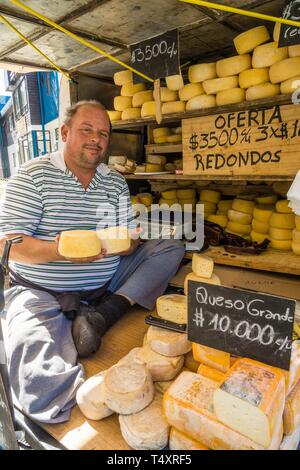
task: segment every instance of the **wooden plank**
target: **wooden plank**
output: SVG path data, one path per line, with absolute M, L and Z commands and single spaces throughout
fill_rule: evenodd
M 161 181 L 175 180 L 194 181 L 203 181 L 207 180 L 212 181 L 212 175 L 178 175 L 174 174 L 156 175 L 150 175 L 129 174 L 127 175 L 122 175 L 128 180 L 138 180 Z M 273 181 L 292 181 L 293 177 L 289 176 L 271 175 L 266 176 L 256 175 L 237 175 L 233 177 L 235 181 L 266 181 L 264 180 Z M 215 176 L 213 179 L 219 181 L 228 181 L 228 175 L 218 175 L 217 178 Z
M 223 247 L 211 247 L 204 253 L 213 258 L 216 264 L 226 265 L 246 268 L 267 271 L 281 273 L 285 273 L 300 276 L 300 257 L 294 254 L 291 251 L 283 252 L 269 248 L 266 252 L 259 255 L 246 255 L 227 253 Z M 186 258 L 191 259 L 192 257 L 192 253 L 186 253 Z
M 68 449 L 85 450 L 128 450 L 130 448 L 124 440 L 121 434 L 117 414 L 100 421 L 89 420 L 84 417 L 76 405 L 72 411 L 71 417 L 69 421 L 64 423 L 52 425 L 43 425 L 45 430 Z M 115 364 L 119 359 L 127 354 L 131 349 L 142 345 L 144 335 L 148 327 L 144 321 L 145 317 L 149 312 L 140 308 L 133 308 L 130 312 L 108 331 L 104 337 L 103 342 L 100 349 L 95 356 L 81 361 L 84 367 L 87 379 L 102 370 L 104 370 Z
M 157 154 L 178 153 L 182 153 L 183 148 L 181 144 L 148 144 L 150 145 L 145 145 L 145 151 L 146 155 L 151 154 Z
M 261 108 L 239 111 L 231 113 L 222 113 L 216 116 L 202 117 L 191 119 L 187 119 L 182 122 L 183 140 L 183 175 L 193 175 L 206 174 L 216 178 L 223 174 L 232 177 L 246 174 L 249 180 L 255 175 L 267 177 L 271 174 L 274 175 L 294 177 L 299 168 L 300 150 L 300 108 L 294 105 L 281 106 L 277 105 L 266 108 Z

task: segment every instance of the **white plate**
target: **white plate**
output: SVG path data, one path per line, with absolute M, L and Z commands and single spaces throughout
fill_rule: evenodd
M 147 172 L 142 172 L 140 173 L 134 173 L 134 175 L 140 175 L 144 176 L 159 175 L 172 174 L 172 172 L 149 172 L 151 173 Z M 175 177 L 175 172 L 174 175 Z

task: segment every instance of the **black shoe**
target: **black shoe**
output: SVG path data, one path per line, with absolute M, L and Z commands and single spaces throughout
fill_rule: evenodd
M 73 338 L 79 357 L 83 358 L 88 357 L 97 352 L 101 344 L 101 339 L 106 330 L 106 324 L 104 319 L 99 312 L 95 311 L 91 306 L 81 305 L 80 313 L 78 314 L 73 322 L 72 331 Z
M 116 323 L 123 315 L 127 313 L 131 306 L 130 302 L 122 295 L 107 293 L 106 298 L 101 298 L 100 302 L 94 304 L 94 308 L 101 316 L 104 319 L 107 329 Z M 89 321 L 96 324 L 97 320 L 97 315 L 93 316 L 90 316 Z

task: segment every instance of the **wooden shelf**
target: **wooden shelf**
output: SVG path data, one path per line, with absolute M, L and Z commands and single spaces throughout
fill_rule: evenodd
M 205 253 L 205 255 L 210 256 L 214 260 L 216 264 L 232 266 L 257 270 L 288 274 L 300 276 L 300 256 L 294 255 L 291 251 L 287 252 L 283 252 L 269 248 L 266 252 L 259 255 L 246 255 L 227 253 L 223 247 L 210 247 Z M 187 252 L 185 258 L 192 259 L 192 252 Z
M 278 97 L 263 99 L 252 101 L 247 101 L 237 104 L 204 109 L 202 110 L 191 111 L 183 113 L 178 113 L 163 115 L 163 119 L 160 125 L 161 126 L 168 123 L 174 123 L 182 120 L 183 119 L 219 114 L 230 112 L 245 111 L 250 109 L 271 107 L 277 105 L 292 104 L 290 95 L 279 95 Z M 122 121 L 116 121 L 112 123 L 112 130 L 122 129 L 126 129 L 135 127 L 139 127 L 147 125 L 158 125 L 155 117 L 150 117 L 141 119 Z
M 211 175 L 178 175 L 174 174 L 156 175 L 150 175 L 129 174 L 123 176 L 128 180 L 144 180 L 155 181 L 186 180 L 191 181 L 208 180 L 208 181 L 217 180 Z M 270 175 L 269 177 L 263 176 L 251 175 L 251 177 L 244 175 L 239 176 L 234 176 L 234 178 L 227 176 L 218 176 L 217 181 L 226 181 L 234 179 L 234 181 L 293 181 L 293 177 L 281 176 L 274 176 Z
M 183 149 L 183 148 L 182 144 L 147 144 L 149 145 L 145 145 L 145 148 L 146 154 L 159 154 L 178 153 L 182 153 Z

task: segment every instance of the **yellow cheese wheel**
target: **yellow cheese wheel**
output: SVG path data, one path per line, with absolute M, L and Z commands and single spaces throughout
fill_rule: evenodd
M 153 197 L 151 193 L 139 193 L 137 196 L 139 200 L 140 203 L 143 204 L 148 207 L 152 204 L 153 200 Z
M 162 104 L 162 108 L 161 109 L 163 114 L 181 113 L 185 111 L 185 103 L 182 101 L 177 101 L 173 102 L 167 102 Z
M 187 297 L 188 293 L 188 282 L 191 281 L 195 281 L 197 282 L 210 284 L 217 285 L 221 285 L 221 281 L 219 277 L 215 274 L 213 273 L 211 278 L 209 279 L 202 277 L 196 275 L 195 273 L 191 272 L 185 277 L 184 284 L 184 293 Z M 193 357 L 197 360 L 195 356 Z
M 196 197 L 196 190 L 194 189 L 178 189 L 177 192 L 177 198 L 180 199 L 195 199 Z
M 292 244 L 292 250 L 294 254 L 299 255 L 300 255 L 300 243 L 295 241 L 293 241 Z
M 271 245 L 270 246 L 275 249 L 282 251 L 290 251 L 292 247 L 292 240 L 275 240 L 270 237 L 269 237 L 271 241 Z
M 165 135 L 167 136 L 156 137 L 152 140 L 154 140 L 154 143 L 159 144 L 167 143 L 168 142 L 167 139 L 169 136 Z
M 146 163 L 150 163 L 155 164 L 162 165 L 162 166 L 166 164 L 167 158 L 166 160 L 166 156 L 162 155 L 150 154 L 146 156 Z
M 266 44 L 259 46 L 254 50 L 252 58 L 252 64 L 253 68 L 259 68 L 270 67 L 274 64 L 288 58 L 288 52 L 287 47 L 279 48 L 278 46 L 278 42 L 271 42 Z
M 179 98 L 182 101 L 187 101 L 191 99 L 204 93 L 203 87 L 202 87 L 201 83 L 188 83 L 178 92 Z
M 232 208 L 233 209 L 239 212 L 243 212 L 252 215 L 255 205 L 256 204 L 252 201 L 250 201 L 242 199 L 236 198 L 234 201 L 233 199 Z
M 114 99 L 114 107 L 116 111 L 124 111 L 125 109 L 132 108 L 132 97 L 118 96 L 117 95 Z
M 146 171 L 147 173 L 158 172 L 162 172 L 163 170 L 163 166 L 158 164 L 156 164 L 146 163 Z
M 176 101 L 178 100 L 178 92 L 175 90 L 170 90 L 169 88 L 165 87 L 161 87 L 160 90 L 160 98 L 161 102 L 165 102 Z
M 187 199 L 179 199 L 178 201 L 182 208 L 183 209 L 189 210 L 187 209 L 189 208 L 185 206 L 192 205 L 193 207 L 195 206 L 197 201 L 195 200 L 197 199 L 189 198 Z
M 274 204 L 277 202 L 278 198 L 279 197 L 275 194 L 271 194 L 271 195 L 260 196 L 255 198 L 255 200 L 257 203 L 258 204 Z
M 133 95 L 132 102 L 133 107 L 143 107 L 141 106 L 145 103 L 153 100 L 153 92 L 152 90 L 149 90 L 145 91 L 141 91 L 137 92 Z
M 133 97 L 136 93 L 146 90 L 146 85 L 142 83 L 135 84 L 131 82 L 128 82 L 123 85 L 121 89 L 121 96 Z
M 288 48 L 289 57 L 299 57 L 300 55 L 300 45 L 298 44 L 290 46 Z
M 252 214 L 250 214 L 238 211 L 231 209 L 229 209 L 228 212 L 228 217 L 229 221 L 236 222 L 240 224 L 250 224 L 252 221 Z
M 246 100 L 249 101 L 254 101 L 254 100 L 266 98 L 275 96 L 280 94 L 280 87 L 278 84 L 268 83 L 264 83 L 262 84 L 250 87 L 246 92 Z
M 292 240 L 293 232 L 292 230 L 278 228 L 270 227 L 269 232 L 270 237 L 275 240 Z
M 241 235 L 245 235 L 250 234 L 252 228 L 250 224 L 243 224 L 229 221 L 226 228 L 227 228 L 227 230 L 233 233 L 237 233 Z
M 192 271 L 198 276 L 205 278 L 210 279 L 213 273 L 214 267 L 214 263 L 213 259 L 200 253 L 200 254 L 197 253 L 193 253 L 192 260 Z
M 295 222 L 296 228 L 299 232 L 300 230 L 300 216 L 296 215 L 295 218 Z
M 214 214 L 216 213 L 217 205 L 214 203 L 206 201 L 201 201 L 200 199 L 199 204 L 200 204 L 204 206 L 204 212 L 208 214 Z
M 225 228 L 228 222 L 228 218 L 226 216 L 222 215 L 217 215 L 211 214 L 213 215 L 209 215 L 207 219 L 209 221 L 217 224 L 224 228 Z
M 216 204 L 219 202 L 221 197 L 221 193 L 217 191 L 209 190 L 202 190 L 200 193 L 200 201 L 205 201 L 210 202 Z
M 252 227 L 254 232 L 261 234 L 268 234 L 269 230 L 269 226 L 268 222 L 263 222 L 259 221 L 254 218 L 252 221 Z
M 138 196 L 131 196 L 131 198 L 130 196 L 131 202 L 134 206 L 134 204 L 138 204 L 139 203 L 139 199 Z
M 239 78 L 239 84 L 240 88 L 246 89 L 263 83 L 269 82 L 269 73 L 268 68 L 263 68 L 259 69 L 252 69 L 246 70 L 240 73 Z
M 202 109 L 214 107 L 216 106 L 216 99 L 214 95 L 201 95 L 193 98 L 189 100 L 186 104 L 186 111 L 189 111 Z
M 157 315 L 166 320 L 181 324 L 187 324 L 187 297 L 183 295 L 173 294 L 169 294 L 158 297 L 156 303 Z
M 133 76 L 132 71 L 126 69 L 119 72 L 116 72 L 114 75 L 114 81 L 115 85 L 122 86 L 127 83 L 130 82 L 132 82 L 133 78 Z
M 227 213 L 228 210 L 231 209 L 233 201 L 234 200 L 220 200 L 218 203 L 218 210 L 223 212 Z
M 229 76 L 229 77 L 210 79 L 212 80 L 205 80 L 202 85 L 204 90 L 207 95 L 213 94 L 217 94 L 218 92 L 238 87 L 238 77 L 236 76 Z
M 258 26 L 242 33 L 235 37 L 233 41 L 238 54 L 246 54 L 254 50 L 258 46 L 268 41 L 270 38 L 269 32 L 265 26 Z
M 245 54 L 243 55 L 235 56 L 220 60 L 216 64 L 216 68 L 217 76 L 221 78 L 235 75 L 239 75 L 243 71 L 251 68 L 251 54 Z
M 263 205 L 262 204 L 255 206 L 255 207 L 253 211 L 253 216 L 255 220 L 265 223 L 268 223 L 271 216 L 275 209 L 273 205 Z
M 166 77 L 165 76 L 166 84 L 168 89 L 173 91 L 177 91 L 184 87 L 184 83 L 183 78 L 181 74 L 176 74 L 178 75 L 174 75 Z
M 167 163 L 165 166 L 165 170 L 169 172 L 174 172 L 176 170 L 175 166 L 171 163 Z
M 288 229 L 294 229 L 295 225 L 295 215 L 293 214 L 285 214 L 281 213 L 273 212 L 271 216 L 269 221 L 270 227 Z
M 276 211 L 280 213 L 293 213 L 292 209 L 289 206 L 289 201 L 287 200 L 279 200 L 276 204 Z
M 109 110 L 107 111 L 110 121 L 113 122 L 120 120 L 121 120 L 122 111 L 121 113 L 121 111 Z
M 175 135 L 170 135 L 166 137 L 167 142 L 170 143 L 178 143 L 182 142 L 182 135 L 180 134 L 173 134 Z
M 156 105 L 155 101 L 148 101 L 143 104 L 141 110 L 141 117 L 155 116 L 156 112 Z
M 153 136 L 154 138 L 167 136 L 171 134 L 171 132 L 170 128 L 162 127 L 163 128 L 159 128 L 153 129 Z
M 161 196 L 163 197 L 161 198 L 168 199 L 177 199 L 177 197 L 176 190 L 172 189 L 170 190 L 162 191 Z
M 108 254 L 114 254 L 129 250 L 131 245 L 131 241 L 127 227 L 117 226 L 119 227 L 110 227 L 102 230 L 98 230 L 97 234 L 101 241 L 102 248 L 106 250 Z
M 222 91 L 217 93 L 216 98 L 217 107 L 218 106 L 220 106 L 232 104 L 236 104 L 244 101 L 245 99 L 245 92 L 243 89 L 239 88 L 233 88 L 233 89 Z
M 122 113 L 121 119 L 124 120 L 128 120 L 137 119 L 141 118 L 141 112 L 140 108 L 129 108 L 125 110 Z
M 300 243 L 300 231 L 296 229 L 294 229 L 293 232 L 293 241 L 298 242 Z
M 203 81 L 211 79 L 216 78 L 217 74 L 216 73 L 216 64 L 214 63 L 204 63 L 202 64 L 196 64 L 189 67 L 188 74 L 188 78 L 191 83 L 196 83 L 203 82 Z
M 178 200 L 176 198 L 172 199 L 168 199 L 160 198 L 159 202 L 159 206 L 160 205 L 166 204 L 169 207 L 173 206 L 174 204 L 178 204 Z
M 196 343 L 192 343 L 192 348 L 194 359 L 199 362 L 218 371 L 223 373 L 227 372 L 230 368 L 230 353 L 226 352 L 209 347 Z
M 253 229 L 250 233 L 251 240 L 254 242 L 258 243 L 262 243 L 265 239 L 269 238 L 267 234 L 256 233 Z
M 298 76 L 300 73 L 300 57 L 295 57 L 286 59 L 285 59 L 272 65 L 270 69 L 270 81 L 273 83 L 279 83 L 294 77 Z
M 300 75 L 298 75 L 298 76 L 291 79 L 286 80 L 280 84 L 280 88 L 281 94 L 288 94 L 292 93 L 296 90 L 300 89 Z
M 101 248 L 101 242 L 98 236 L 96 231 L 86 230 L 70 230 L 61 232 L 58 245 L 58 252 L 63 256 L 67 258 L 85 258 L 94 257 L 100 254 Z

